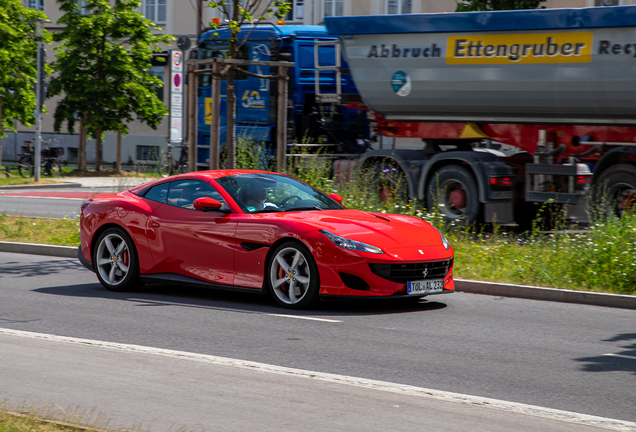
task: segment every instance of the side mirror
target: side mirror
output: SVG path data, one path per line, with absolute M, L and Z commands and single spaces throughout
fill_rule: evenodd
M 195 201 L 194 199 L 193 205 L 196 210 L 205 212 L 208 211 L 220 211 L 221 207 L 222 207 L 222 203 L 215 199 L 208 197 L 197 198 Z
M 343 198 L 343 197 L 337 194 L 333 193 L 329 194 L 329 197 L 335 201 L 340 204 L 342 204 Z

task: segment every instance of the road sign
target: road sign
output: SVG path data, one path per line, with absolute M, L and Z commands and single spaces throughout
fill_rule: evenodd
M 190 48 L 191 44 L 191 39 L 186 36 L 182 36 L 178 38 L 177 43 L 177 45 L 181 51 L 186 51 Z
M 175 142 L 183 142 L 183 92 L 183 53 L 178 50 L 173 50 L 171 53 L 171 73 L 170 86 L 171 90 L 170 105 L 170 141 Z

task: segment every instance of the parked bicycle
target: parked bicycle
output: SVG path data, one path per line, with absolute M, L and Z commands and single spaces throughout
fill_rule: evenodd
M 176 172 L 183 173 L 188 172 L 188 144 L 186 143 L 180 146 L 173 146 L 171 142 L 168 142 L 166 151 L 161 155 L 158 166 L 159 174 L 164 177 L 169 176 Z M 177 160 L 173 159 L 172 153 L 172 149 L 181 147 L 180 155 Z
M 41 167 L 45 176 L 50 176 L 52 177 L 61 175 L 61 165 L 57 157 L 64 154 L 64 148 L 60 147 L 53 148 L 49 148 L 48 145 L 53 138 L 51 138 L 44 142 L 45 148 L 41 150 Z M 19 154 L 18 168 L 20 175 L 24 178 L 34 177 L 34 158 L 33 141 L 25 141 L 26 146 L 22 146 L 22 152 L 24 153 Z

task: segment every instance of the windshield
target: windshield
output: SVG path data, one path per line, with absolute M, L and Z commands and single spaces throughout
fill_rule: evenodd
M 223 177 L 216 180 L 228 193 L 241 208 L 246 213 L 278 212 L 308 210 L 337 210 L 345 208 L 319 190 L 299 180 L 283 175 L 263 173 L 257 174 L 243 174 Z

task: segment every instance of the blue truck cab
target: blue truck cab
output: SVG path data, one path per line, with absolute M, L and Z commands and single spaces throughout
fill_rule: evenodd
M 327 110 L 331 120 L 327 125 L 321 119 L 320 108 L 315 97 L 314 41 L 337 41 L 337 36 L 328 35 L 325 26 L 285 25 L 264 24 L 242 27 L 238 39 L 241 44 L 237 59 L 258 61 L 291 61 L 296 65 L 288 71 L 288 142 L 303 143 L 332 143 L 335 150 L 351 153 L 361 153 L 366 149 L 357 143 L 368 136 L 368 126 L 365 112 L 340 106 L 322 107 L 323 113 Z M 275 147 L 276 137 L 278 82 L 245 75 L 237 71 L 235 80 L 236 108 L 236 138 L 260 142 L 270 147 Z M 209 156 L 212 91 L 212 80 L 209 73 L 200 73 L 198 83 L 197 134 L 198 164 L 206 166 Z M 222 27 L 216 30 L 208 28 L 201 33 L 197 46 L 191 53 L 191 58 L 201 59 L 214 58 L 227 58 L 229 49 L 228 40 L 230 36 L 229 29 Z M 221 81 L 221 125 L 220 140 L 221 152 L 225 146 L 227 117 L 226 90 L 226 80 Z M 320 90 L 324 93 L 336 93 L 336 73 L 332 71 L 320 71 Z M 319 66 L 334 66 L 336 62 L 336 49 L 334 45 L 319 46 Z M 342 93 L 358 94 L 350 74 L 342 74 L 341 79 Z M 271 75 L 277 73 L 273 67 L 247 66 L 249 72 L 261 75 Z M 342 69 L 348 68 L 347 64 L 342 60 Z M 212 66 L 200 65 L 204 70 Z

